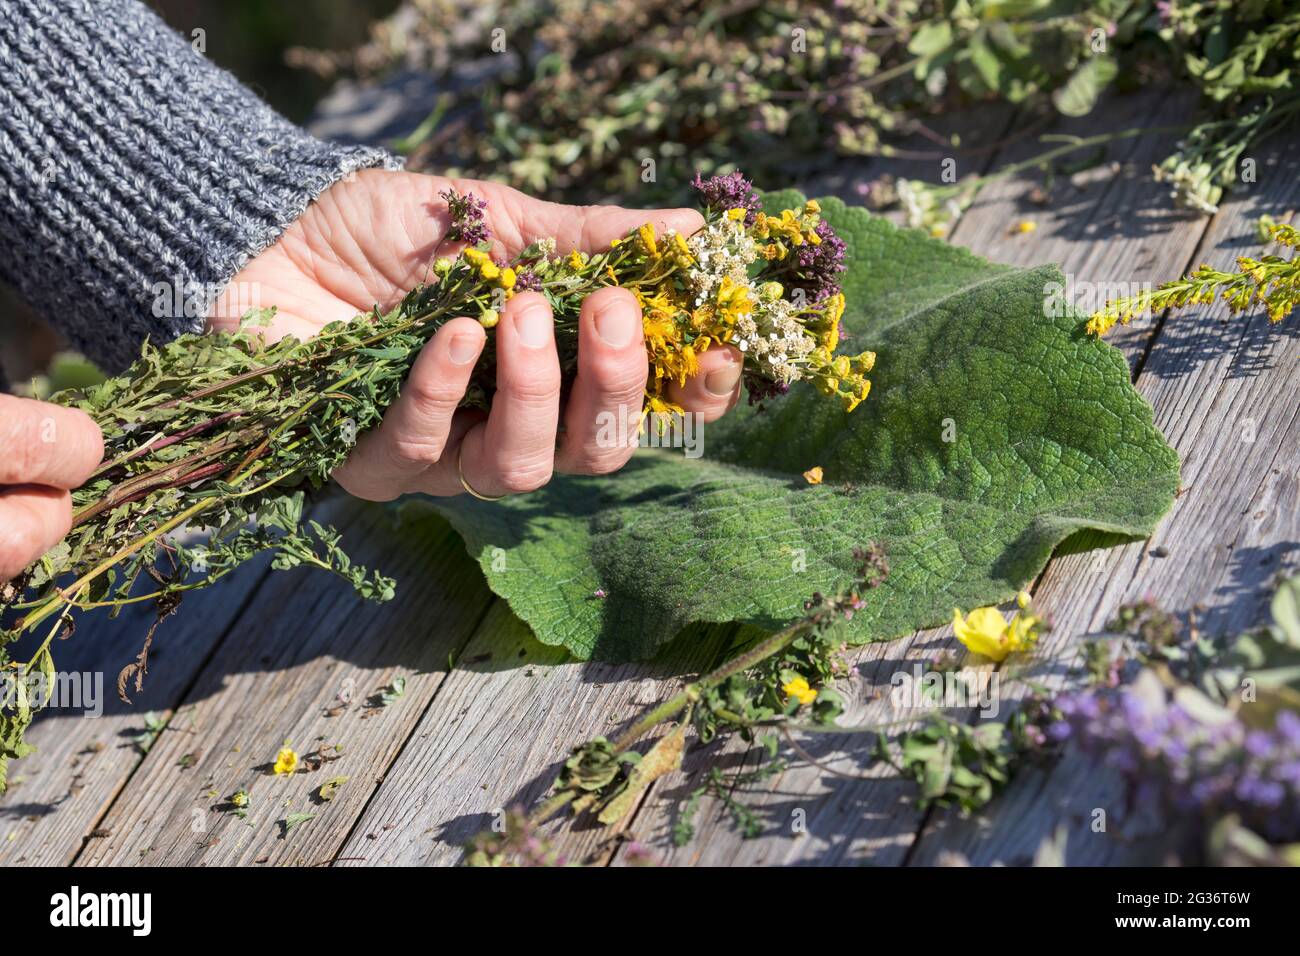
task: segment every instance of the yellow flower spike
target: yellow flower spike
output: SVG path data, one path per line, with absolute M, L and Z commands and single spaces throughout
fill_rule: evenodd
M 1104 336 L 1115 325 L 1118 320 L 1117 316 L 1101 312 L 1092 315 L 1086 324 L 1085 329 L 1087 333 L 1097 337 Z
M 841 319 L 845 310 L 846 300 L 843 293 L 838 293 L 827 300 L 827 313 L 826 311 L 827 319 L 837 324 Z
M 839 324 L 834 321 L 819 338 L 819 343 L 829 351 L 833 351 L 837 346 L 839 342 Z
M 804 209 L 805 214 L 817 214 L 821 212 L 821 207 L 817 200 L 813 199 L 808 199 L 805 204 Z
M 807 680 L 801 676 L 797 676 L 784 684 L 782 688 L 788 698 L 797 699 L 801 706 L 809 705 L 816 699 L 818 692 L 811 688 Z
M 276 760 L 273 767 L 273 772 L 277 775 L 288 775 L 294 773 L 297 767 L 299 759 L 298 755 L 292 748 L 285 746 L 278 752 Z
M 647 255 L 652 258 L 658 258 L 659 254 L 654 227 L 652 223 L 645 223 L 638 229 L 637 234 L 642 244 Z
M 672 245 L 677 257 L 677 263 L 684 265 L 694 265 L 695 257 L 690 251 L 690 247 L 686 241 L 686 237 L 680 233 L 672 233 Z
M 822 241 L 820 237 L 815 230 L 809 230 L 803 234 L 806 241 L 813 245 L 820 245 Z

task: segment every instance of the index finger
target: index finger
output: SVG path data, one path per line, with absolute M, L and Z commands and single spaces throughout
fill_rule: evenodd
M 8 395 L 0 395 L 0 485 L 32 484 L 61 489 L 73 489 L 80 486 L 99 464 L 103 456 L 103 444 L 101 430 L 90 417 L 80 410 Z
M 688 208 L 641 210 L 610 206 L 587 207 L 586 218 L 578 247 L 581 251 L 592 253 L 608 249 L 613 240 L 622 238 L 632 231 L 647 223 L 652 223 L 657 234 L 662 235 L 674 230 L 688 237 L 704 226 L 703 216 L 696 210 Z
M 524 229 L 526 234 L 553 236 L 560 251 L 565 252 L 575 249 L 590 254 L 607 250 L 613 240 L 622 238 L 645 223 L 652 223 L 660 236 L 671 230 L 689 236 L 704 226 L 704 219 L 697 210 L 686 208 L 644 210 L 602 205 L 577 207 L 551 203 L 539 203 L 537 208 L 531 208 Z

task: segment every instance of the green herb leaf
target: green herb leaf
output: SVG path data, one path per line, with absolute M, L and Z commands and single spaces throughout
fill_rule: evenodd
M 349 776 L 335 776 L 321 785 L 318 791 L 318 795 L 322 801 L 332 801 L 337 795 L 340 788 L 349 780 Z
M 949 619 L 953 610 L 1006 601 L 1041 569 L 1056 546 L 1082 528 L 1145 537 L 1171 505 L 1178 482 L 1178 458 L 1153 426 L 1151 409 L 1132 387 L 1122 354 L 1083 333 L 1079 316 L 1048 301 L 1064 282 L 1057 267 L 1018 269 L 998 265 L 829 199 L 823 213 L 849 245 L 845 323 L 854 347 L 878 352 L 871 397 L 850 416 L 801 385 L 762 410 L 744 408 L 703 429 L 703 457 L 692 460 L 670 450 L 642 450 L 618 476 L 558 478 L 541 491 L 489 505 L 464 497 L 433 501 L 464 537 L 491 585 L 546 644 L 565 646 L 580 658 L 625 659 L 649 657 L 691 621 L 743 621 L 774 629 L 800 615 L 803 601 L 814 589 L 834 594 L 853 574 L 852 549 L 864 541 L 878 541 L 890 556 L 891 576 L 847 627 L 853 641 L 891 638 Z M 789 192 L 768 195 L 769 209 L 797 205 L 802 198 Z M 812 487 L 800 475 L 816 464 L 824 468 L 825 482 Z
M 306 822 L 315 819 L 316 814 L 299 812 L 287 815 L 283 820 L 279 821 L 282 829 L 281 838 L 286 837 L 293 829 Z
M 1063 86 L 1053 92 L 1052 99 L 1058 111 L 1067 116 L 1076 117 L 1085 115 L 1092 110 L 1102 91 L 1118 76 L 1118 62 L 1108 57 L 1094 57 L 1085 60 Z

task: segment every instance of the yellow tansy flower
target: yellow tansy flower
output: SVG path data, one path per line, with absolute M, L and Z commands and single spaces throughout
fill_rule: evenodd
M 801 706 L 810 704 L 816 699 L 818 692 L 811 688 L 805 677 L 797 676 L 784 684 L 782 688 L 787 697 L 797 699 Z
M 298 754 L 291 748 L 286 746 L 281 749 L 278 754 L 272 771 L 277 775 L 288 775 L 294 773 L 297 767 L 299 759 Z
M 658 258 L 659 254 L 654 227 L 652 223 L 646 223 L 639 228 L 637 233 L 647 255 L 652 258 Z
M 672 240 L 673 249 L 678 264 L 685 266 L 689 266 L 695 262 L 694 257 L 684 236 L 680 233 L 674 233 Z

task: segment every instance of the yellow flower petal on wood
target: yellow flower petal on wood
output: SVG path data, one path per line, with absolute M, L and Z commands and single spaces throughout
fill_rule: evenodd
M 297 753 L 292 749 L 288 747 L 284 747 L 279 752 L 272 771 L 277 775 L 288 775 L 294 773 L 297 767 L 299 758 Z

